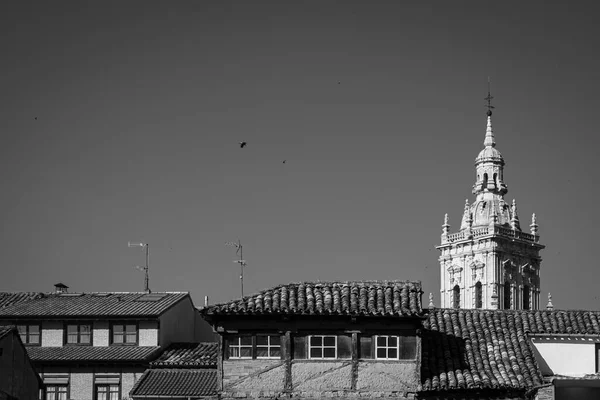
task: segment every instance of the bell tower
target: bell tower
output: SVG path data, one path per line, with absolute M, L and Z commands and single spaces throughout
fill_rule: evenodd
M 441 253 L 439 258 L 441 270 L 441 304 L 442 308 L 521 309 L 540 309 L 540 271 L 541 259 L 539 252 L 545 247 L 539 243 L 538 227 L 535 214 L 533 214 L 529 234 L 521 230 L 516 201 L 506 204 L 504 197 L 508 191 L 504 179 L 504 159 L 497 149 L 491 121 L 492 112 L 491 97 L 488 87 L 487 106 L 487 125 L 483 148 L 475 160 L 476 179 L 472 192 L 476 197 L 472 204 L 466 199 L 459 231 L 451 232 L 447 213 L 442 226 L 441 245 L 437 247 Z

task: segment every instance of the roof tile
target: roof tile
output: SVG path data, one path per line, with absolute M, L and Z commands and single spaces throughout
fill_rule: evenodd
M 35 299 L 43 296 L 43 293 L 33 292 L 0 292 L 0 309 L 6 307 L 23 302 Z
M 145 301 L 146 293 L 132 292 L 126 293 L 88 293 L 46 294 L 28 301 L 25 301 L 0 309 L 0 317 L 26 318 L 41 317 L 109 317 L 116 316 L 120 317 L 139 316 L 157 317 L 173 305 L 189 295 L 188 293 L 153 293 L 153 295 L 165 295 L 161 298 L 153 301 Z
M 186 397 L 209 396 L 216 395 L 217 381 L 217 369 L 148 369 L 140 378 L 136 383 L 130 393 L 132 398 L 141 397 L 166 396 L 173 397 Z
M 249 315 L 272 314 L 327 315 L 349 315 L 356 316 L 360 315 L 379 316 L 416 316 L 422 314 L 421 301 L 421 284 L 417 281 L 360 281 L 356 282 L 318 282 L 314 283 L 306 282 L 283 285 L 248 296 L 241 299 L 204 308 L 199 311 L 204 315 Z
M 172 367 L 186 368 L 202 366 L 207 366 L 216 367 L 217 363 L 218 343 L 209 342 L 203 343 L 173 343 L 154 361 L 151 364 L 152 367 Z
M 108 346 L 104 347 L 92 346 L 74 346 L 52 347 L 33 347 L 27 347 L 28 355 L 33 362 L 69 362 L 73 361 L 90 362 L 147 362 L 152 359 L 158 354 L 160 347 L 156 346 Z

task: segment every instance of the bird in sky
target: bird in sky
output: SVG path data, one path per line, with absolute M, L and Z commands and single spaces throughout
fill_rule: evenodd
M 239 142 L 240 148 L 244 148 L 247 144 L 247 142 L 243 141 L 241 142 Z
M 339 81 L 336 83 L 341 84 L 341 82 Z
M 281 163 L 285 164 L 287 160 L 283 160 L 283 162 Z
M 39 118 L 37 117 L 33 118 L 36 120 Z

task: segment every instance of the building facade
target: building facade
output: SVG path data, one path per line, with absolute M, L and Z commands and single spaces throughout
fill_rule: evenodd
M 188 293 L 178 292 L 149 293 L 145 292 L 107 293 L 68 293 L 57 287 L 56 293 L 44 294 L 0 309 L 0 325 L 13 325 L 17 327 L 20 337 L 35 368 L 46 384 L 46 400 L 119 400 L 126 397 L 152 361 L 172 342 L 195 342 L 202 333 L 197 331 L 199 315 Z
M 38 400 L 43 388 L 43 383 L 34 368 L 20 339 L 17 329 L 11 326 L 0 327 L 0 400 Z
M 540 250 L 545 247 L 539 243 L 538 227 L 535 215 L 533 213 L 529 232 L 522 231 L 515 200 L 508 204 L 504 198 L 508 190 L 504 180 L 504 160 L 497 148 L 492 128 L 491 107 L 487 114 L 487 126 L 483 148 L 475 160 L 476 179 L 472 192 L 476 197 L 472 204 L 466 201 L 459 230 L 451 232 L 447 213 L 442 227 L 441 244 L 437 247 L 440 251 L 441 284 L 440 291 L 442 308 L 493 309 L 540 309 L 540 269 L 541 263 Z

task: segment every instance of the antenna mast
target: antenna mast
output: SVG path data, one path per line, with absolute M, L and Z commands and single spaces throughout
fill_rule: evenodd
M 240 273 L 241 295 L 242 299 L 244 295 L 243 276 L 244 267 L 248 266 L 246 262 L 243 258 L 243 248 L 241 243 L 239 239 L 238 239 L 237 243 L 235 242 L 226 242 L 225 245 L 227 246 L 236 247 L 236 254 L 239 254 L 239 259 L 232 262 L 240 264 Z
M 128 247 L 141 247 L 145 248 L 145 266 L 143 267 L 137 266 L 135 267 L 141 270 L 145 273 L 144 282 L 144 290 L 147 294 L 151 292 L 149 288 L 149 244 L 147 243 L 134 243 L 128 242 Z

